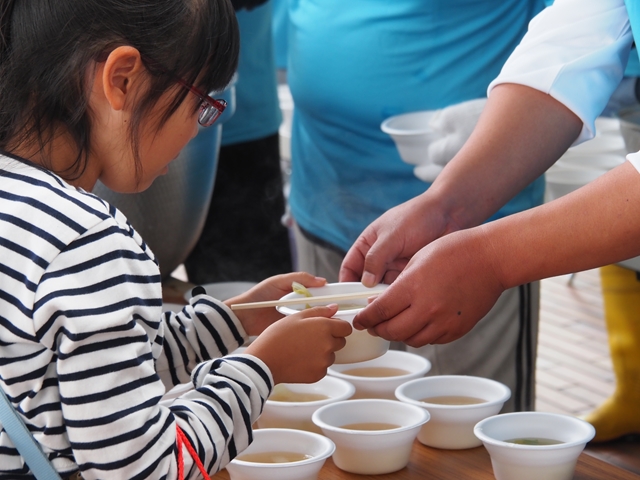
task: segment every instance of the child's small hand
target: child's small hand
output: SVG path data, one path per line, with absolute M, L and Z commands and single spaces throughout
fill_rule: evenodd
M 328 367 L 335 362 L 335 352 L 345 346 L 346 338 L 353 330 L 349 323 L 341 319 L 329 318 L 337 312 L 338 305 L 325 306 L 310 308 L 280 320 L 269 327 L 248 347 L 245 353 L 254 355 L 264 361 L 270 369 L 275 383 L 313 383 L 324 377 Z
M 306 287 L 320 287 L 326 285 L 326 279 L 303 272 L 296 272 L 278 275 L 268 278 L 242 294 L 225 301 L 225 305 L 253 302 L 277 300 L 287 294 L 292 292 L 292 282 L 296 282 L 300 283 Z M 284 316 L 273 307 L 259 309 L 241 310 L 234 311 L 248 335 L 253 336 L 259 335 L 270 325 Z

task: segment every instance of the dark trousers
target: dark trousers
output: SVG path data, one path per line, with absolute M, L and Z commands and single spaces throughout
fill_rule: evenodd
M 278 135 L 275 134 L 258 140 L 221 147 L 213 194 L 204 229 L 195 247 L 185 262 L 185 266 L 190 282 L 198 284 L 232 281 L 250 281 L 257 282 L 274 275 L 292 271 L 292 263 L 288 231 L 281 222 L 285 207 L 279 150 Z

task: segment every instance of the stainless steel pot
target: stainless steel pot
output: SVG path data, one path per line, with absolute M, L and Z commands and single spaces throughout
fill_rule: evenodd
M 99 181 L 94 188 L 93 193 L 106 200 L 124 213 L 132 225 L 141 235 L 158 259 L 162 276 L 166 278 L 185 260 L 195 245 L 202 231 L 213 191 L 217 167 L 223 123 L 231 117 L 235 111 L 235 80 L 229 87 L 215 97 L 227 100 L 227 107 L 214 126 L 200 129 L 198 135 L 187 144 L 177 159 L 171 163 L 167 174 L 157 178 L 151 186 L 143 192 L 131 194 L 115 193 Z

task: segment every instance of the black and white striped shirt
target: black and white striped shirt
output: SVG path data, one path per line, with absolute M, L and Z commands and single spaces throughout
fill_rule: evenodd
M 273 386 L 270 372 L 260 360 L 247 354 L 222 357 L 243 343 L 247 336 L 235 315 L 222 303 L 202 294 L 195 298 L 179 313 L 161 312 L 161 277 L 155 258 L 139 235 L 133 230 L 122 213 L 95 196 L 71 186 L 52 173 L 5 156 L 0 156 L 0 385 L 58 471 L 64 476 L 80 469 L 85 479 L 177 478 L 176 423 L 184 431 L 210 473 L 221 468 L 251 441 L 251 428 Z M 4 430 L 0 430 L 0 478 L 29 478 L 28 469 Z M 190 381 L 195 388 L 168 403 L 159 403 L 167 388 Z M 199 476 L 185 448 L 185 470 L 189 479 Z

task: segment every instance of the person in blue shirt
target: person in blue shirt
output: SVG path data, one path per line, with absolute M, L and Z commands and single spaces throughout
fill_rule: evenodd
M 540 279 L 614 264 L 640 255 L 640 151 L 627 154 L 626 161 L 574 192 L 540 206 L 487 223 L 482 223 L 526 185 L 547 170 L 569 147 L 594 137 L 596 117 L 618 101 L 628 60 L 637 54 L 631 48 L 640 31 L 640 2 L 620 0 L 557 0 L 531 21 L 528 32 L 488 88 L 488 101 L 471 136 L 426 192 L 390 210 L 367 227 L 348 253 L 343 264 L 343 280 L 359 278 L 368 286 L 383 278 L 396 278 L 392 285 L 353 318 L 354 329 L 369 329 L 381 337 L 405 341 L 412 345 L 450 342 L 472 330 L 507 289 Z M 640 324 L 636 316 L 640 302 L 640 293 L 634 272 L 604 267 L 602 276 L 606 317 L 617 391 L 587 418 L 596 428 L 596 440 L 608 440 L 630 433 L 640 433 Z M 401 274 L 393 270 L 397 264 L 403 267 Z
M 431 185 L 413 175 L 413 166 L 403 163 L 391 138 L 380 130 L 381 122 L 392 115 L 421 110 L 435 110 L 486 97 L 487 87 L 525 33 L 529 20 L 546 6 L 542 0 L 489 0 L 470 2 L 466 0 L 398 0 L 391 2 L 379 0 L 326 1 L 290 0 L 289 5 L 288 56 L 287 76 L 295 106 L 292 130 L 292 168 L 290 206 L 295 223 L 298 268 L 337 282 L 343 257 L 363 230 L 385 211 L 425 192 Z M 449 345 L 431 345 L 407 350 L 426 356 L 433 363 L 431 374 L 468 374 L 493 378 L 511 387 L 512 395 L 504 411 L 533 409 L 539 287 L 534 281 L 506 291 L 490 313 L 465 337 Z M 489 220 L 494 220 L 542 204 L 545 180 L 541 177 L 534 180 Z M 475 122 L 478 114 L 463 115 L 460 123 Z
M 278 130 L 281 120 L 277 91 L 277 85 L 271 25 L 273 8 L 271 1 L 257 0 L 251 1 L 235 0 L 236 14 L 240 30 L 240 55 L 237 74 L 235 114 L 223 125 L 222 137 L 215 184 L 206 220 L 200 238 L 185 262 L 189 282 L 200 284 L 215 282 L 240 281 L 258 282 L 265 278 L 293 270 L 288 230 L 281 221 L 285 208 L 279 148 Z

